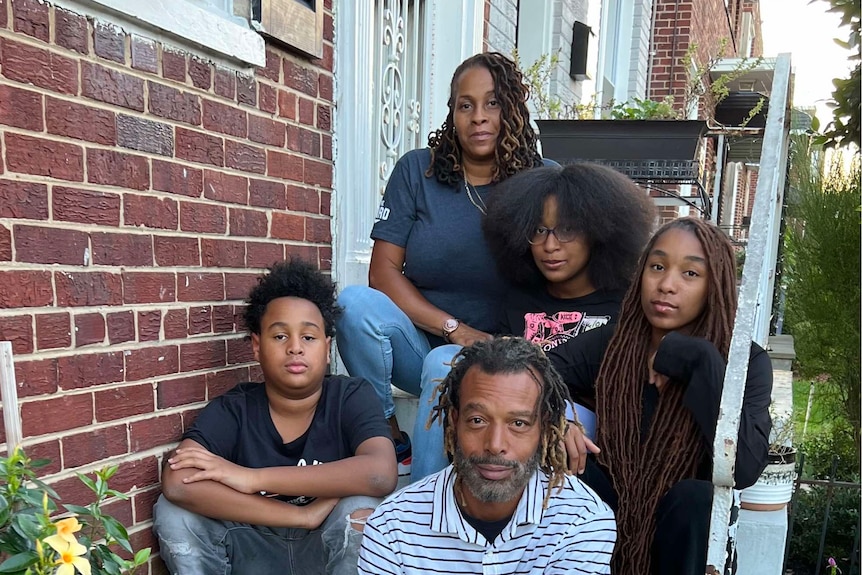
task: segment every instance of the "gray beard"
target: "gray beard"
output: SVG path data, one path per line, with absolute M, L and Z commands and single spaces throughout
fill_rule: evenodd
M 538 449 L 526 463 L 494 456 L 480 457 L 476 456 L 468 457 L 461 450 L 460 446 L 456 446 L 453 461 L 453 465 L 457 475 L 461 478 L 462 484 L 476 499 L 485 503 L 497 503 L 510 501 L 518 497 L 526 486 L 534 472 L 538 469 L 540 458 Z M 508 478 L 501 480 L 489 480 L 483 477 L 476 468 L 477 465 L 495 465 L 511 467 L 515 470 Z

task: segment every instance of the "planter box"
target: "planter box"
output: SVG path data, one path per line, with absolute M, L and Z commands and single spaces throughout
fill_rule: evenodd
M 754 511 L 772 511 L 782 509 L 790 501 L 796 476 L 795 450 L 793 452 L 782 457 L 775 458 L 770 453 L 770 462 L 755 484 L 741 491 L 740 496 L 742 508 Z

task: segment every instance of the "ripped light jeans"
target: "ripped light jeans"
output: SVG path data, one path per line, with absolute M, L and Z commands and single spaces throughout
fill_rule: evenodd
M 342 498 L 320 528 L 315 530 L 258 526 L 235 522 L 212 519 L 189 511 L 172 503 L 161 494 L 155 505 L 153 529 L 159 540 L 160 554 L 170 573 L 176 575 L 356 575 L 362 535 L 348 520 L 350 514 L 359 509 L 374 509 L 382 500 L 374 497 L 357 496 Z

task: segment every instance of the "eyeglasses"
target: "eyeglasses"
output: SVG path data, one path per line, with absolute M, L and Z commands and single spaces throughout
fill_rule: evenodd
M 578 236 L 577 230 L 566 227 L 549 228 L 542 226 L 537 226 L 533 232 L 532 236 L 528 236 L 527 241 L 532 245 L 541 245 L 545 243 L 549 235 L 553 234 L 559 243 L 568 243 L 574 241 Z

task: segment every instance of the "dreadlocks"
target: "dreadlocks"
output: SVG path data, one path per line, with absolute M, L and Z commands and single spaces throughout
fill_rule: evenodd
M 664 225 L 651 239 L 640 259 L 639 271 L 622 304 L 618 326 L 605 354 L 596 383 L 598 441 L 603 447 L 599 460 L 607 469 L 616 491 L 620 496 L 617 514 L 618 541 L 612 563 L 614 573 L 639 573 L 651 564 L 651 546 L 655 531 L 655 513 L 660 499 L 676 482 L 693 476 L 703 453 L 703 439 L 689 411 L 682 403 L 684 388 L 679 385 L 668 385 L 662 391 L 645 441 L 641 437 L 642 399 L 643 386 L 648 377 L 648 360 L 650 352 L 651 328 L 641 306 L 642 276 L 647 258 L 658 238 L 670 229 L 681 229 L 694 234 L 702 246 L 707 262 L 709 285 L 704 310 L 693 323 L 691 335 L 708 339 L 727 360 L 736 308 L 736 280 L 734 251 L 726 236 L 714 226 L 697 219 L 681 218 Z
M 540 388 L 538 404 L 541 431 L 539 467 L 551 477 L 543 505 L 547 507 L 551 492 L 554 487 L 562 488 L 567 467 L 566 452 L 563 445 L 566 428 L 566 402 L 569 398 L 568 389 L 560 376 L 541 349 L 524 339 L 517 337 L 506 337 L 485 341 L 481 341 L 460 350 L 453 359 L 453 368 L 438 387 L 438 404 L 432 408 L 432 414 L 427 424 L 428 428 L 435 419 L 441 419 L 444 429 L 444 446 L 449 455 L 454 455 L 457 439 L 450 412 L 460 408 L 460 388 L 466 372 L 475 365 L 486 374 L 507 374 L 528 372 Z
M 494 82 L 495 94 L 500 106 L 500 131 L 495 152 L 495 165 L 491 182 L 499 182 L 522 170 L 538 166 L 542 163 L 537 148 L 537 137 L 529 122 L 529 113 L 526 104 L 529 94 L 521 73 L 512 60 L 497 52 L 477 54 L 462 62 L 455 71 L 450 86 L 447 117 L 441 128 L 429 134 L 428 146 L 431 150 L 431 164 L 426 172 L 426 176 L 436 176 L 437 180 L 446 185 L 455 186 L 463 180 L 463 168 L 461 164 L 461 146 L 454 130 L 454 110 L 458 86 L 462 74 L 472 67 L 485 67 L 490 73 Z

